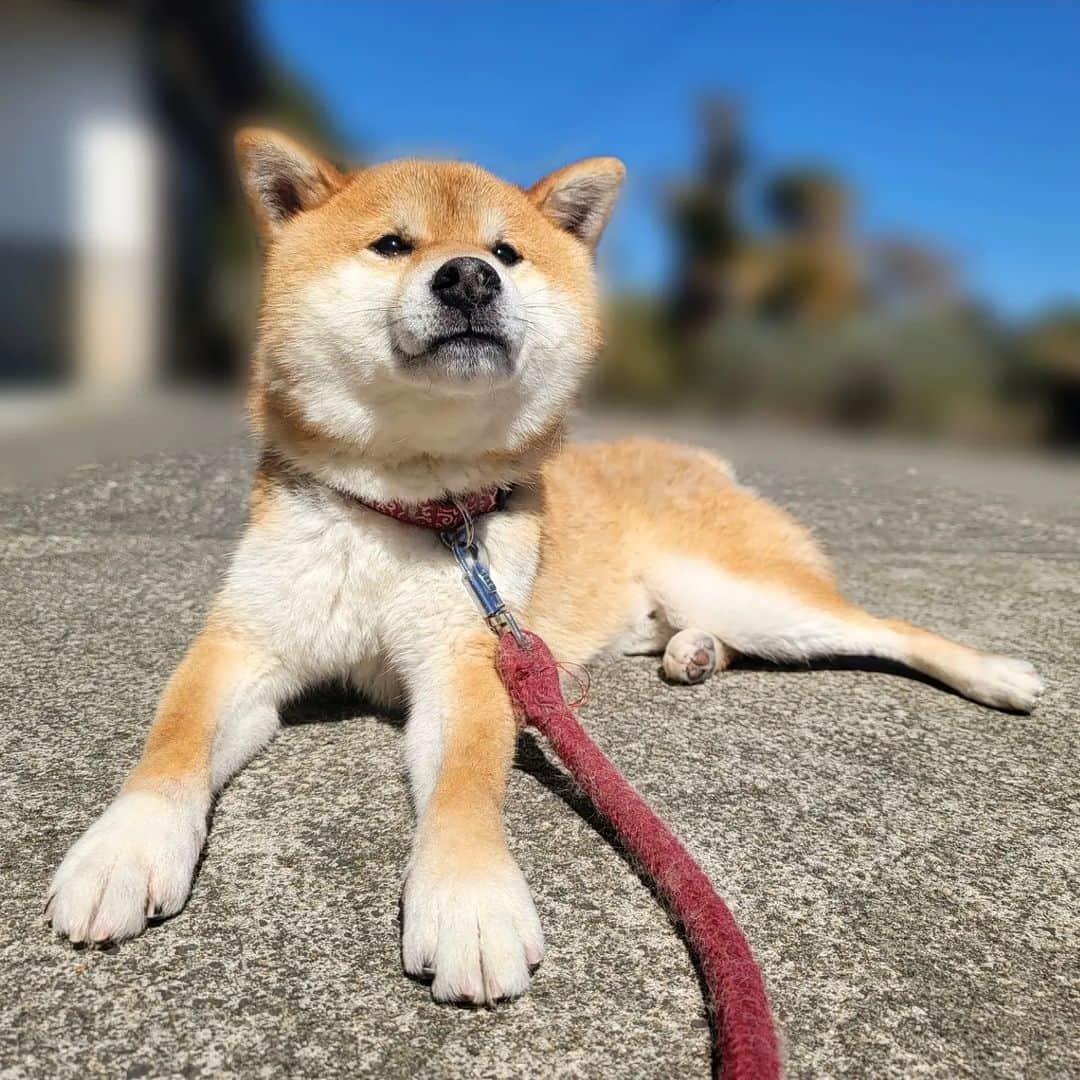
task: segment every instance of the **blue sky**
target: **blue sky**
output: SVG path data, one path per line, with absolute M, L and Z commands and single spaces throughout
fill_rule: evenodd
M 703 88 L 732 90 L 743 100 L 756 173 L 802 161 L 829 164 L 851 180 L 859 194 L 859 234 L 902 233 L 928 240 L 957 260 L 971 289 L 1013 316 L 1025 316 L 1056 300 L 1080 297 L 1080 8 L 1067 0 L 902 2 L 898 0 L 682 3 L 639 0 L 562 2 L 322 3 L 264 0 L 257 8 L 269 45 L 320 94 L 347 141 L 375 159 L 419 153 L 472 159 L 520 184 L 580 155 L 614 153 L 631 169 L 626 195 L 604 249 L 607 273 L 623 286 L 662 284 L 670 255 L 659 201 L 665 187 L 694 161 L 697 143 L 693 105 Z

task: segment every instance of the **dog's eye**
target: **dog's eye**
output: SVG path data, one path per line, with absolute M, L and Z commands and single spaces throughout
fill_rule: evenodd
M 504 242 L 499 242 L 491 251 L 504 265 L 511 266 L 521 261 L 522 257 L 514 247 L 509 244 Z
M 413 250 L 413 246 L 402 236 L 395 234 L 386 234 L 370 245 L 370 249 L 383 256 L 395 256 L 407 254 Z

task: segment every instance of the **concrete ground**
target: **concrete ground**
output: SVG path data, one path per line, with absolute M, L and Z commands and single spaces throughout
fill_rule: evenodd
M 229 427 L 200 451 L 129 454 L 18 485 L 0 494 L 3 576 L 0 739 L 0 1076 L 685 1077 L 708 1075 L 708 1032 L 697 981 L 683 945 L 645 887 L 599 833 L 593 817 L 539 741 L 523 736 L 506 809 L 512 846 L 532 886 L 550 946 L 529 997 L 489 1012 L 440 1007 L 400 972 L 397 895 L 411 827 L 398 727 L 349 700 L 312 700 L 292 710 L 280 737 L 222 794 L 192 898 L 183 912 L 132 942 L 89 952 L 53 940 L 40 915 L 45 884 L 66 847 L 105 804 L 134 760 L 159 690 L 205 611 L 242 524 L 250 453 Z M 743 477 L 811 523 L 836 557 L 851 595 L 875 610 L 917 620 L 980 646 L 1029 657 L 1050 683 L 1034 717 L 1000 715 L 915 679 L 884 671 L 735 668 L 700 688 L 672 688 L 659 680 L 656 659 L 628 659 L 596 667 L 585 721 L 597 739 L 684 839 L 733 907 L 764 969 L 793 1077 L 1061 1077 L 1080 1074 L 1077 725 L 1080 636 L 1080 467 L 752 429 L 667 424 L 669 433 L 724 449 Z M 584 425 L 590 432 L 648 425 L 611 419 Z

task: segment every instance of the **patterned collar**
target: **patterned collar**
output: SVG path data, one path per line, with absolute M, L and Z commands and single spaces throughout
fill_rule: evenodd
M 512 489 L 493 487 L 484 490 L 446 498 L 429 500 L 417 503 L 409 503 L 399 500 L 383 501 L 369 500 L 335 489 L 346 498 L 376 512 L 405 523 L 441 532 L 454 531 L 466 524 L 467 518 L 471 519 L 503 509 Z

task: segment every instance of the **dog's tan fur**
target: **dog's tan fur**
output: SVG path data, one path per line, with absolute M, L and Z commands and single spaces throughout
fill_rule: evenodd
M 253 487 L 249 527 L 207 626 L 169 683 L 144 752 L 121 796 L 68 854 L 54 881 L 49 910 L 55 928 L 75 941 L 126 937 L 141 930 L 149 913 L 173 914 L 184 903 L 213 794 L 273 734 L 278 703 L 318 677 L 345 675 L 377 699 L 409 705 L 406 747 L 419 821 L 405 892 L 404 960 L 407 971 L 431 971 L 437 998 L 486 1002 L 522 993 L 544 944 L 527 889 L 505 843 L 501 808 L 515 742 L 514 718 L 493 663 L 494 640 L 471 608 L 450 557 L 434 537 L 366 509 L 352 498 L 422 500 L 492 484 L 517 485 L 508 509 L 478 522 L 498 584 L 521 620 L 543 636 L 560 659 L 582 663 L 604 650 L 660 652 L 677 631 L 696 629 L 723 665 L 740 652 L 787 660 L 840 652 L 898 659 L 992 706 L 1030 708 L 1041 686 L 1029 665 L 964 647 L 921 629 L 867 615 L 841 595 L 827 560 L 806 528 L 738 483 L 727 464 L 704 451 L 644 440 L 562 448 L 563 423 L 576 389 L 601 340 L 591 254 L 623 176 L 615 159 L 592 159 L 558 170 L 525 192 L 469 164 L 405 161 L 344 174 L 281 135 L 251 130 L 237 140 L 242 174 L 266 248 L 263 300 L 250 400 L 254 428 L 265 450 Z M 479 388 L 432 373 L 428 384 L 394 367 L 395 325 L 423 311 L 431 269 L 463 253 L 486 259 L 504 237 L 525 257 L 499 272 L 516 335 L 514 371 Z M 390 261 L 369 252 L 380 236 L 408 231 L 414 251 Z M 675 678 L 693 679 L 681 654 L 670 650 L 664 667 Z
M 215 719 L 221 712 L 224 698 L 236 683 L 235 671 L 249 662 L 245 647 L 230 628 L 211 619 L 189 650 L 166 686 L 156 717 L 147 738 L 142 758 L 128 779 L 124 790 L 157 790 L 170 783 L 208 782 L 211 748 L 215 727 Z

